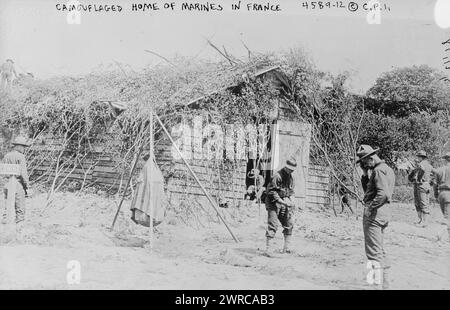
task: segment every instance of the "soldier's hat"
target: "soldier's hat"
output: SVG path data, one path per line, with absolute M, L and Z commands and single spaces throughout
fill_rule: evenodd
M 421 150 L 415 154 L 417 155 L 415 156 L 426 158 L 428 157 L 426 151 L 422 150 Z
M 21 145 L 27 147 L 31 146 L 30 145 L 30 144 L 25 137 L 21 136 L 19 136 L 15 138 L 12 143 L 14 145 Z
M 248 178 L 255 178 L 258 174 L 259 176 L 259 169 L 252 168 L 254 169 L 251 169 L 247 175 Z
M 6 59 L 6 61 L 11 61 L 9 62 L 13 63 L 15 62 L 11 59 Z
M 356 155 L 358 156 L 358 160 L 355 162 L 358 163 L 363 159 L 375 154 L 376 153 L 380 150 L 378 149 L 373 149 L 371 146 L 362 144 L 357 150 Z
M 149 161 L 147 160 L 151 157 L 150 153 L 147 153 L 143 155 L 143 160 L 145 161 Z
M 442 156 L 442 158 L 450 160 L 450 152 L 448 152 L 446 153 Z
M 297 164 L 296 160 L 293 158 L 291 158 L 287 160 L 285 166 L 286 167 L 291 170 L 296 170 Z

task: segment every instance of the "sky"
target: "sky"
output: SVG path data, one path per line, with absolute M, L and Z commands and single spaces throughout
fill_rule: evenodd
M 231 11 L 230 4 L 238 1 L 226 0 L 209 1 L 209 3 L 221 4 L 225 9 L 220 12 L 190 12 L 178 10 L 182 1 L 130 1 L 120 0 L 94 1 L 78 0 L 82 4 L 116 4 L 122 7 L 122 12 L 81 12 L 79 24 L 68 24 L 66 12 L 58 11 L 55 6 L 68 1 L 40 0 L 1 0 L 0 5 L 0 63 L 9 57 L 15 61 L 17 72 L 32 72 L 38 79 L 61 75 L 78 75 L 87 73 L 96 68 L 117 62 L 135 70 L 161 62 L 160 58 L 144 51 L 151 50 L 168 58 L 178 55 L 211 59 L 222 57 L 206 44 L 207 38 L 218 46 L 225 46 L 228 52 L 243 58 L 247 53 L 242 41 L 253 51 L 264 52 L 284 50 L 295 47 L 302 47 L 312 58 L 319 69 L 335 74 L 349 70 L 352 74 L 349 87 L 359 93 L 365 92 L 380 74 L 394 68 L 425 64 L 444 70 L 442 57 L 450 54 L 441 43 L 450 38 L 450 28 L 444 29 L 435 23 L 435 10 L 436 0 L 400 0 L 378 1 L 390 7 L 390 11 L 381 11 L 381 24 L 369 24 L 366 19 L 367 11 L 362 10 L 362 4 L 370 0 L 354 0 L 360 7 L 355 13 L 348 10 L 349 1 L 322 1 L 332 4 L 342 2 L 345 8 L 312 9 L 312 1 L 294 0 L 273 0 L 271 4 L 279 4 L 281 11 L 266 13 L 246 10 L 246 3 L 269 3 L 262 0 L 242 0 L 241 11 Z M 133 12 L 130 7 L 134 3 L 157 3 L 161 9 L 166 2 L 176 2 L 175 11 L 160 9 L 159 11 Z M 450 10 L 442 13 L 450 18 Z M 308 2 L 308 10 L 303 6 Z

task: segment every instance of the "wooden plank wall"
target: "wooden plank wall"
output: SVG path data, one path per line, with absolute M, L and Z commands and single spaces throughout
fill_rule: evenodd
M 189 159 L 188 162 L 202 184 L 216 200 L 226 200 L 243 199 L 245 191 L 246 161 L 239 161 L 233 166 L 229 163 L 214 161 Z M 184 164 L 181 160 L 175 160 L 172 156 L 170 141 L 161 141 L 155 148 L 155 155 L 157 162 L 165 177 L 167 190 L 176 195 L 195 195 L 193 196 L 203 195 L 201 189 L 189 172 Z
M 306 204 L 312 207 L 320 205 L 323 206 L 328 206 L 331 202 L 329 190 L 330 184 L 330 173 L 327 168 L 322 166 L 316 165 L 310 163 L 308 170 L 308 176 L 306 196 Z
M 229 201 L 234 199 L 243 200 L 245 189 L 246 161 L 240 161 L 234 169 L 206 161 L 192 160 L 187 160 L 197 175 L 204 186 L 216 200 L 227 200 Z M 166 179 L 168 191 L 173 195 L 178 196 L 181 200 L 183 196 L 198 196 L 203 194 L 200 188 L 181 161 L 174 161 L 171 154 L 171 147 L 169 143 L 165 142 L 155 147 L 155 155 L 160 168 L 165 176 L 171 176 Z M 327 168 L 319 165 L 309 164 L 308 171 L 306 200 L 306 204 L 312 207 L 322 206 L 326 206 L 330 204 L 329 191 L 330 176 Z
M 100 153 L 92 154 L 83 160 L 81 164 L 79 164 L 67 178 L 67 182 L 71 182 L 73 181 L 81 183 L 84 181 L 88 185 L 96 185 L 104 188 L 113 190 L 118 189 L 121 179 L 121 171 L 117 168 L 117 163 L 113 161 L 111 157 Z M 49 175 L 43 179 L 53 179 L 55 175 L 55 170 L 54 163 L 47 161 L 45 161 L 38 166 L 33 172 L 32 179 L 37 179 L 45 173 Z M 64 179 L 72 169 L 70 167 L 59 176 Z
M 223 178 L 220 185 L 217 178 L 211 178 L 210 174 L 201 173 L 209 168 L 194 165 L 192 167 L 198 176 L 204 186 L 216 200 L 227 200 L 229 201 L 235 199 L 242 200 L 245 192 L 245 165 L 234 172 L 233 177 L 227 180 Z M 329 189 L 329 172 L 323 167 L 315 165 L 310 165 L 308 172 L 306 203 L 310 207 L 327 206 L 330 204 Z M 167 188 L 172 194 L 181 196 L 186 195 L 203 195 L 202 191 L 195 181 L 184 168 L 181 163 L 176 163 L 176 170 L 181 171 L 186 174 L 178 174 L 173 176 L 167 184 Z M 230 182 L 234 180 L 234 184 Z
M 234 201 L 243 199 L 245 192 L 246 161 L 240 161 L 233 167 L 222 162 L 212 162 L 204 160 L 189 160 L 190 164 L 204 186 L 217 201 Z M 67 179 L 68 182 L 75 181 L 81 184 L 85 178 L 86 184 L 94 184 L 113 191 L 117 190 L 122 180 L 122 187 L 128 178 L 127 172 L 123 174 L 116 161 L 106 154 L 100 152 L 89 154 Z M 180 198 L 188 196 L 198 197 L 203 195 L 202 191 L 190 174 L 182 161 L 173 159 L 170 142 L 163 140 L 155 146 L 155 156 L 158 164 L 164 176 L 166 189 L 171 194 Z M 310 163 L 308 170 L 307 193 L 306 204 L 311 206 L 326 205 L 330 202 L 328 190 L 330 181 L 328 169 Z M 45 162 L 35 169 L 32 177 L 35 179 L 51 168 L 51 162 Z M 137 173 L 143 165 L 143 160 L 138 166 Z M 49 174 L 54 177 L 54 172 Z

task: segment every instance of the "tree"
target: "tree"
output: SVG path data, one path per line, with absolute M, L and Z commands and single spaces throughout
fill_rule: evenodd
M 423 112 L 434 113 L 440 110 L 448 110 L 450 106 L 450 87 L 442 80 L 443 74 L 432 68 L 425 65 L 400 68 L 382 74 L 376 81 L 367 93 L 367 97 L 369 98 L 367 108 L 374 112 L 397 117 L 406 117 L 414 113 L 419 113 Z
M 375 84 L 367 91 L 366 108 L 371 111 L 367 115 L 367 119 L 363 124 L 361 142 L 380 148 L 382 156 L 393 165 L 409 157 L 417 151 L 423 149 L 433 158 L 437 158 L 444 151 L 449 135 L 449 122 L 448 117 L 450 110 L 450 87 L 442 80 L 443 74 L 436 70 L 425 65 L 400 68 L 384 73 L 377 79 Z
M 330 168 L 332 179 L 332 187 L 343 190 L 359 200 L 361 199 L 361 194 L 358 187 L 359 174 L 355 164 L 356 152 L 360 138 L 362 124 L 365 120 L 365 114 L 364 105 L 361 104 L 362 98 L 359 98 L 349 93 L 344 85 L 349 76 L 347 72 L 336 76 L 327 76 L 332 86 L 324 89 L 320 91 L 320 98 L 319 102 L 309 108 L 307 113 L 306 119 L 312 126 L 312 143 L 311 154 L 312 158 L 319 162 L 324 164 Z

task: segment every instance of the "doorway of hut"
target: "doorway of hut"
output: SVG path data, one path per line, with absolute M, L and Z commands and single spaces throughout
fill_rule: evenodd
M 276 121 L 271 122 L 273 123 L 265 122 L 258 123 L 257 131 L 255 136 L 256 140 L 254 144 L 250 143 L 253 147 L 249 147 L 247 158 L 245 185 L 246 191 L 244 195 L 244 198 L 247 202 L 257 204 L 259 207 L 259 211 L 261 214 L 261 206 L 265 206 L 266 190 L 272 176 L 271 163 L 271 156 L 273 128 Z

